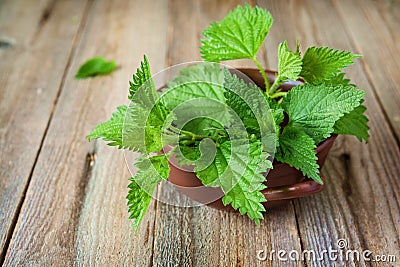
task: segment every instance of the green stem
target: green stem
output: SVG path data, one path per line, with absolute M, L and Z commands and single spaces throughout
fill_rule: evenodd
M 199 135 L 193 133 L 188 131 L 181 130 L 181 133 L 192 138 L 192 140 L 201 140 L 206 138 L 210 138 L 214 140 L 213 138 L 209 136 Z
M 180 137 L 180 140 L 187 140 L 198 141 L 202 140 L 206 138 L 210 138 L 215 141 L 215 139 L 214 138 L 210 136 L 198 135 L 191 132 L 179 129 L 171 125 L 169 128 L 175 132 L 173 133 L 180 134 L 184 135 Z
M 283 96 L 284 96 L 288 93 L 286 92 L 277 92 L 275 93 L 271 95 L 270 94 L 270 98 L 277 98 Z
M 254 57 L 252 59 L 255 64 L 259 70 L 265 82 L 266 93 L 268 97 L 269 95 L 270 87 L 269 80 L 266 73 L 264 69 L 260 63 L 257 59 L 258 58 Z
M 270 95 L 275 94 L 273 93 L 277 90 L 281 83 L 282 82 L 280 77 L 278 76 L 277 76 L 273 84 L 270 89 L 269 94 Z

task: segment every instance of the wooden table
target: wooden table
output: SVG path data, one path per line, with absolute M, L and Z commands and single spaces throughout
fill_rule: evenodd
M 277 69 L 277 44 L 286 39 L 293 48 L 297 37 L 303 47 L 325 45 L 354 51 L 363 55 L 349 70 L 349 76 L 366 94 L 371 138 L 369 144 L 360 143 L 353 137 L 339 136 L 322 172 L 327 180 L 327 190 L 317 195 L 294 201 L 289 205 L 268 212 L 259 228 L 246 217 L 205 207 L 181 208 L 153 201 L 136 236 L 128 219 L 125 197 L 129 175 L 122 152 L 108 147 L 102 142 L 88 143 L 84 136 L 97 124 L 108 118 L 116 106 L 127 103 L 128 81 L 146 52 L 155 73 L 173 64 L 199 59 L 200 32 L 211 22 L 220 19 L 241 1 L 173 1 L 77 0 L 73 1 L 37 0 L 2 0 L 0 6 L 0 264 L 10 266 L 305 266 L 400 266 L 400 154 L 399 150 L 400 128 L 400 2 L 396 0 L 333 0 L 265 1 L 256 3 L 269 9 L 276 20 L 259 57 L 266 67 Z M 290 261 L 271 260 L 261 261 L 257 259 L 257 250 L 296 251 L 334 249 L 339 239 L 345 239 L 351 249 L 362 251 L 368 249 L 375 255 L 395 255 L 397 262 L 371 262 L 352 260 Z M 74 75 L 80 64 L 89 58 L 100 55 L 116 60 L 121 67 L 111 75 L 76 81 Z M 247 61 L 241 61 L 234 66 L 253 66 Z

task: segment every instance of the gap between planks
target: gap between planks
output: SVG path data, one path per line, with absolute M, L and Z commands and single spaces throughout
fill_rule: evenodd
M 75 55 L 77 44 L 84 29 L 87 23 L 88 15 L 91 7 L 94 0 L 88 0 L 85 6 L 82 18 L 79 25 L 78 29 L 73 39 L 73 41 L 66 65 L 64 69 L 59 88 L 58 87 L 57 93 L 53 102 L 48 120 L 37 152 L 27 180 L 26 185 L 23 191 L 11 224 L 9 233 L 6 237 L 5 245 L 3 249 L 0 253 L 0 266 L 2 266 L 12 238 L 14 233 L 15 227 L 18 220 L 21 208 L 25 200 L 26 193 L 29 187 L 33 173 L 35 169 L 42 147 L 47 135 L 47 133 L 53 117 L 55 108 L 57 106 L 59 97 L 63 89 L 65 81 L 67 75 L 70 70 L 71 61 Z M 36 39 L 45 23 L 47 22 L 49 17 L 51 16 L 51 12 L 54 8 L 56 0 L 53 0 L 44 10 L 38 25 L 37 29 L 30 42 L 31 44 Z
M 400 136 L 398 136 L 395 127 L 385 106 L 382 99 L 378 95 L 378 90 L 377 85 L 372 74 L 368 69 L 368 62 L 362 56 L 360 59 L 361 66 L 370 85 L 373 93 L 373 97 L 377 100 L 381 110 L 384 117 L 387 122 L 391 132 L 396 142 L 398 147 L 400 148 Z M 339 3 L 335 0 L 330 0 L 335 9 L 336 13 L 344 25 L 346 34 L 352 47 L 361 52 L 363 49 L 356 40 L 356 37 L 352 33 L 346 20 L 342 10 L 338 6 Z M 382 18 L 386 25 L 388 23 Z

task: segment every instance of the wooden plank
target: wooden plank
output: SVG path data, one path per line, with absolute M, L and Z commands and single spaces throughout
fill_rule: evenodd
M 0 166 L 0 264 L 3 260 L 7 243 L 10 239 L 29 179 L 33 167 L 52 111 L 53 105 L 63 79 L 63 74 L 71 53 L 75 37 L 85 9 L 85 1 L 64 3 L 51 1 L 1 1 L 0 6 L 0 40 L 13 40 L 9 46 L 1 45 L 0 53 Z M 76 23 L 71 23 L 72 16 L 76 18 Z
M 316 249 L 320 252 L 324 249 L 334 248 L 338 239 L 343 238 L 347 240 L 351 249 L 363 250 L 368 249 L 372 251 L 374 255 L 387 254 L 395 254 L 399 258 L 399 225 L 400 220 L 399 211 L 399 186 L 398 176 L 400 169 L 400 153 L 393 134 L 380 106 L 376 100 L 374 90 L 362 68 L 362 64 L 358 64 L 349 68 L 348 73 L 353 82 L 366 90 L 366 102 L 371 130 L 371 139 L 369 144 L 362 144 L 352 137 L 339 137 L 322 173 L 327 179 L 327 190 L 315 196 L 302 199 L 295 202 L 297 216 L 301 233 L 301 237 L 304 249 Z M 337 48 L 356 51 L 346 31 L 346 26 L 339 18 L 333 6 L 327 1 L 292 1 L 288 4 L 277 0 L 260 3 L 270 9 L 275 18 L 275 28 L 270 36 L 275 41 L 271 46 L 277 47 L 278 43 L 286 39 L 294 46 L 294 38 L 298 38 L 303 48 L 312 45 L 326 45 Z M 314 266 L 334 266 L 348 263 L 358 266 L 371 265 L 365 261 L 334 262 L 327 260 L 317 262 L 307 261 L 307 264 Z M 362 30 L 367 25 L 359 24 L 352 31 Z M 271 58 L 269 51 L 276 55 L 276 48 L 267 51 L 267 58 Z M 286 14 L 281 14 L 284 9 Z M 363 64 L 369 64 L 368 60 Z
M 216 211 L 206 207 L 192 209 L 173 207 L 154 201 L 140 228 L 138 237 L 133 235 L 127 216 L 124 199 L 128 174 L 121 153 L 105 146 L 102 142 L 87 144 L 84 137 L 96 123 L 107 118 L 116 105 L 125 103 L 127 80 L 131 77 L 132 65 L 140 61 L 142 52 L 147 51 L 155 73 L 165 66 L 167 13 L 169 8 L 171 15 L 169 44 L 167 60 L 171 64 L 198 58 L 198 40 L 201 30 L 211 21 L 222 18 L 237 3 L 193 2 L 171 2 L 168 9 L 166 1 L 148 3 L 121 1 L 108 2 L 104 0 L 95 3 L 85 31 L 70 69 L 32 177 L 31 183 L 5 262 L 7 266 L 30 265 L 46 266 L 53 265 L 126 265 L 149 266 L 155 265 L 234 266 L 286 266 L 295 262 L 257 262 L 256 251 L 263 248 L 280 250 L 323 249 L 333 245 L 339 237 L 347 239 L 352 248 L 363 249 L 368 248 L 375 253 L 394 253 L 398 252 L 399 220 L 399 183 L 395 180 L 399 172 L 399 152 L 381 108 L 375 101 L 371 85 L 361 67 L 352 67 L 350 74 L 354 81 L 367 91 L 367 101 L 373 136 L 369 145 L 360 144 L 352 138 L 340 138 L 331 154 L 324 172 L 329 181 L 328 190 L 320 195 L 295 202 L 303 246 L 301 247 L 292 205 L 271 212 L 259 228 L 243 216 Z M 293 34 L 298 33 L 303 46 L 313 44 L 324 44 L 346 49 L 355 49 L 345 32 L 332 32 L 331 25 L 339 23 L 344 30 L 344 25 L 337 17 L 333 6 L 322 1 L 281 3 L 270 0 L 266 6 L 272 10 L 276 20 L 266 51 L 269 65 L 274 67 L 277 43 L 287 37 L 294 46 Z M 121 64 L 121 69 L 110 76 L 75 82 L 72 76 L 82 61 L 99 53 L 115 59 Z M 328 261 L 316 262 L 307 261 L 308 265 L 326 266 L 334 264 Z M 134 27 L 138 24 L 151 25 L 152 35 L 146 26 Z M 349 262 L 354 265 L 367 265 L 367 263 Z M 40 72 L 40 77 L 47 81 L 47 76 Z M 46 30 L 39 31 L 39 35 L 45 35 Z M 171 192 L 162 191 L 165 197 Z
M 345 2 L 333 0 L 333 6 L 338 12 L 343 21 L 343 26 L 349 33 L 350 40 L 363 56 L 362 59 L 367 76 L 384 111 L 387 119 L 390 123 L 396 135 L 398 144 L 400 145 L 400 74 L 399 76 L 400 63 L 398 55 L 400 54 L 400 38 L 398 32 L 400 28 L 400 3 L 397 1 L 373 1 L 369 0 L 345 1 Z
M 238 214 L 215 210 L 206 206 L 191 208 L 176 207 L 161 203 L 157 203 L 157 211 L 155 231 L 155 248 L 153 258 L 153 266 L 208 266 L 272 266 L 272 262 L 268 261 L 264 262 L 256 260 L 257 250 L 270 249 L 285 249 L 290 250 L 295 249 L 300 250 L 300 245 L 293 205 L 289 205 L 280 209 L 269 212 L 259 228 L 246 217 Z M 227 12 L 237 6 L 238 2 L 234 1 L 219 2 L 213 1 L 171 1 L 170 10 L 170 23 L 168 55 L 167 62 L 171 65 L 191 60 L 200 60 L 199 50 L 201 33 L 209 23 L 223 18 Z M 161 187 L 160 195 L 169 200 L 174 193 Z M 233 66 L 255 66 L 247 61 L 239 62 L 225 62 Z M 286 262 L 274 262 L 275 266 L 289 266 Z M 298 266 L 301 264 L 292 262 L 290 266 Z
M 0 41 L 2 42 L 0 48 L 0 55 L 1 59 L 10 58 L 9 54 L 20 55 L 22 51 L 29 49 L 30 43 L 36 34 L 39 32 L 43 25 L 49 17 L 47 15 L 53 6 L 53 1 L 49 0 L 37 2 L 19 0 L 15 1 L 11 0 L 5 0 L 0 2 Z
M 122 152 L 108 147 L 102 142 L 88 143 L 85 137 L 96 124 L 107 119 L 116 106 L 127 103 L 128 82 L 143 56 L 144 51 L 148 54 L 154 73 L 165 67 L 165 48 L 167 29 L 167 7 L 165 1 L 110 1 L 104 0 L 94 2 L 89 14 L 87 25 L 78 44 L 76 55 L 71 63 L 62 91 L 38 159 L 19 219 L 5 259 L 5 266 L 24 266 L 28 265 L 45 266 L 99 265 L 104 266 L 150 266 L 153 243 L 153 229 L 154 214 L 150 211 L 139 229 L 140 235 L 135 236 L 128 219 L 125 199 L 129 174 L 126 167 Z M 90 57 L 102 55 L 115 60 L 120 65 L 120 69 L 110 75 L 86 80 L 76 80 L 72 77 L 81 63 Z

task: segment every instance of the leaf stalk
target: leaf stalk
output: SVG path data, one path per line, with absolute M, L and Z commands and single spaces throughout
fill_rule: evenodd
M 260 63 L 255 56 L 252 59 L 252 60 L 255 64 L 259 70 L 265 82 L 265 87 L 267 96 L 269 96 L 270 92 L 270 87 L 269 80 L 266 73 L 264 69 Z

